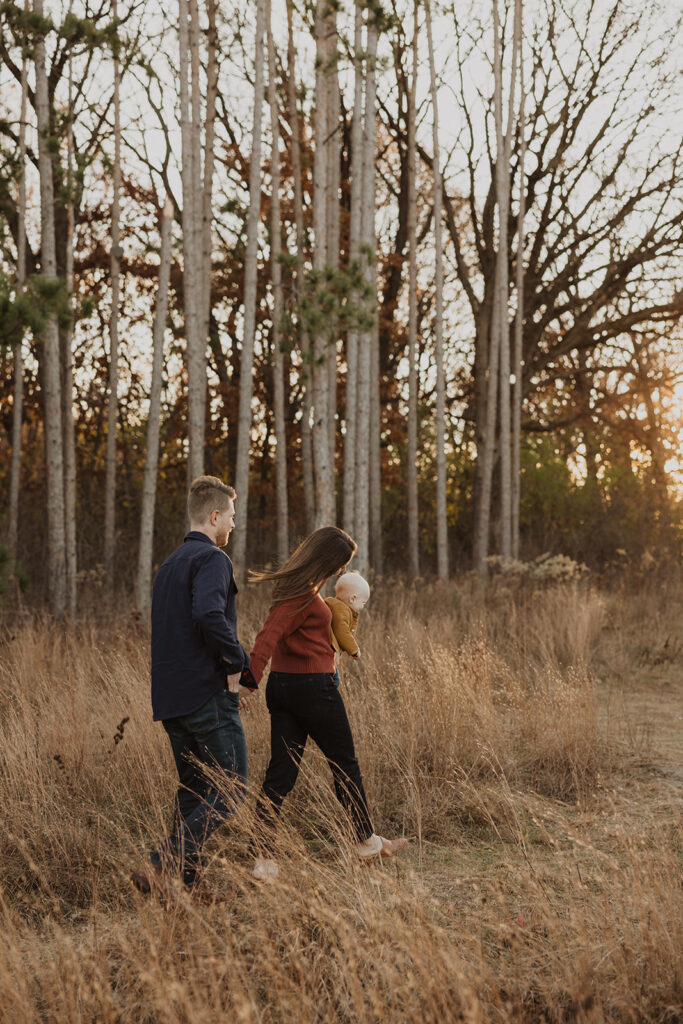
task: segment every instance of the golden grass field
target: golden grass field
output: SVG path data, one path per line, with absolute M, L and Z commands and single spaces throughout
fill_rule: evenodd
M 680 797 L 683 787 L 681 585 L 670 581 L 603 590 L 589 582 L 524 586 L 497 581 L 482 594 L 468 578 L 445 586 L 376 589 L 360 624 L 361 664 L 345 666 L 344 691 L 377 832 L 412 838 L 402 858 L 368 867 L 356 864 L 327 768 L 311 748 L 283 819 L 280 850 L 282 880 L 263 888 L 252 884 L 246 849 L 254 798 L 267 758 L 268 718 L 262 695 L 245 713 L 252 792 L 244 808 L 207 846 L 207 880 L 227 900 L 206 908 L 185 895 L 166 906 L 131 889 L 128 872 L 168 828 L 175 785 L 173 764 L 164 731 L 150 721 L 147 635 L 133 616 L 96 614 L 66 629 L 19 610 L 5 610 L 0 635 L 0 802 L 2 809 L 0 1022 L 39 1022 L 193 1022 L 388 1022 L 680 1021 L 683 1015 Z M 240 606 L 240 632 L 246 645 L 252 640 L 265 612 L 267 594 L 250 587 Z

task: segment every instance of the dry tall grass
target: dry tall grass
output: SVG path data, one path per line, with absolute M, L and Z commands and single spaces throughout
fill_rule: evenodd
M 681 645 L 676 610 L 681 590 L 637 595 L 597 593 L 586 584 L 527 589 L 501 581 L 483 596 L 466 580 L 444 587 L 378 589 L 360 623 L 361 663 L 347 667 L 343 686 L 377 830 L 413 837 L 408 856 L 393 864 L 362 868 L 354 862 L 326 768 L 311 750 L 285 815 L 281 833 L 282 882 L 260 889 L 251 884 L 246 849 L 254 800 L 208 844 L 208 879 L 227 900 L 206 909 L 185 896 L 169 907 L 137 895 L 126 880 L 140 853 L 167 831 L 175 781 L 165 734 L 152 724 L 148 700 L 147 638 L 132 618 L 96 625 L 94 618 L 64 630 L 33 617 L 6 616 L 0 651 L 0 800 L 3 809 L 0 974 L 0 1021 L 188 1022 L 523 1021 L 674 1021 L 681 1013 L 680 851 L 674 788 L 652 750 L 632 750 L 624 739 L 637 733 L 603 711 L 608 690 L 654 662 L 680 679 Z M 263 699 L 245 715 L 252 784 L 260 783 L 267 755 L 268 722 Z M 240 610 L 243 636 L 252 638 L 264 614 L 263 596 L 250 595 Z

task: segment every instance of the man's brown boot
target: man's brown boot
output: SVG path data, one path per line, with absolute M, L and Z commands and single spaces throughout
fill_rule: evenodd
M 198 880 L 191 886 L 186 887 L 186 892 L 194 900 L 205 905 L 211 905 L 226 902 L 227 896 L 213 889 L 203 880 Z
M 131 881 L 135 888 L 144 894 L 153 894 L 165 899 L 169 899 L 178 894 L 180 883 L 176 877 L 168 874 L 159 866 L 154 864 L 150 861 L 145 861 L 130 874 Z

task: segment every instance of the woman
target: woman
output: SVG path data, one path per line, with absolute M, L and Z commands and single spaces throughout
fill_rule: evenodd
M 331 612 L 318 593 L 328 578 L 343 571 L 357 549 L 349 534 L 335 527 L 322 527 L 305 539 L 277 573 L 251 573 L 254 581 L 273 581 L 273 596 L 270 612 L 251 652 L 251 672 L 258 683 L 268 661 L 272 660 L 265 698 L 271 718 L 271 755 L 256 810 L 266 836 L 273 830 L 283 802 L 295 783 L 308 735 L 319 746 L 332 770 L 337 798 L 350 815 L 356 837 L 358 856 L 365 861 L 396 854 L 406 845 L 407 839 L 387 840 L 374 833 L 344 702 L 334 682 L 334 652 L 331 642 Z M 254 878 L 261 879 L 278 876 L 277 863 L 266 855 L 256 859 Z M 265 839 L 260 851 L 264 855 L 272 851 L 272 837 Z

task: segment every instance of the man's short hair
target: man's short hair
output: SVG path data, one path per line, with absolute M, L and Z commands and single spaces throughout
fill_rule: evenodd
M 191 483 L 187 500 L 187 512 L 190 523 L 205 523 L 213 511 L 217 509 L 222 512 L 227 511 L 230 501 L 235 499 L 236 493 L 233 488 L 214 476 L 205 475 L 197 478 Z

